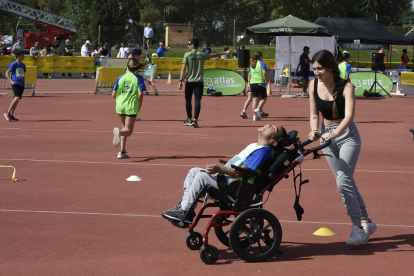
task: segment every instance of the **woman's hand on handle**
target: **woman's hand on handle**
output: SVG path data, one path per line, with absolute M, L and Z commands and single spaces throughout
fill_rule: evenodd
M 337 135 L 333 132 L 329 133 L 326 133 L 321 136 L 322 142 L 325 142 L 330 140 L 336 138 Z
M 312 131 L 311 133 L 310 131 L 308 138 L 313 141 L 317 140 L 318 137 L 314 134 L 318 131 Z

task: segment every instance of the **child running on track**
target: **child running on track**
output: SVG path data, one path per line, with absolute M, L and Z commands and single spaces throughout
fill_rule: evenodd
M 127 64 L 128 72 L 121 76 L 117 79 L 111 96 L 116 99 L 116 110 L 122 122 L 122 130 L 115 128 L 113 132 L 114 134 L 113 145 L 116 147 L 121 144 L 121 150 L 118 154 L 117 159 L 129 158 L 129 157 L 126 151 L 126 145 L 127 137 L 131 136 L 133 131 L 136 118 L 138 113 L 142 107 L 143 99 L 143 90 L 140 89 L 139 83 L 142 82 L 142 77 L 133 73 L 145 67 L 145 63 L 141 63 L 135 58 L 130 58 Z
M 252 106 L 254 115 L 253 118 L 254 121 L 259 121 L 263 117 L 268 117 L 261 111 L 264 105 L 267 100 L 266 85 L 267 81 L 266 66 L 263 60 L 263 56 L 262 52 L 257 52 L 254 54 L 254 58 L 249 69 L 247 91 L 251 90 L 252 92 L 253 103 Z
M 19 101 L 22 97 L 24 91 L 25 85 L 25 79 L 26 67 L 24 63 L 22 62 L 24 58 L 24 51 L 16 51 L 15 56 L 18 59 L 11 64 L 6 72 L 6 78 L 10 81 L 14 94 L 14 98 L 8 110 L 3 114 L 8 121 L 13 122 L 18 121 L 18 119 L 14 117 L 15 110 L 17 106 Z M 11 72 L 11 78 L 10 74 Z

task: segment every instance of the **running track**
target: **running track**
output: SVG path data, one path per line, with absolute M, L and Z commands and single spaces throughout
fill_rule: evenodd
M 303 187 L 301 203 L 305 210 L 302 222 L 297 222 L 293 208 L 294 192 L 291 177 L 276 186 L 264 208 L 275 214 L 281 222 L 283 230 L 282 256 L 276 255 L 264 263 L 246 263 L 218 242 L 212 231 L 209 242 L 218 247 L 221 255 L 217 265 L 207 266 L 201 262 L 198 251 L 190 251 L 185 244 L 186 230 L 175 228 L 160 216 L 162 211 L 175 205 L 182 195 L 182 183 L 189 169 L 231 157 L 257 138 L 256 128 L 270 122 L 282 125 L 288 130 L 296 129 L 304 140 L 309 132 L 307 99 L 292 99 L 270 98 L 264 109 L 271 115 L 260 123 L 238 117 L 246 97 L 203 98 L 199 129 L 184 127 L 181 122 L 185 119 L 183 93 L 162 93 L 157 97 L 151 95 L 146 97 L 133 135 L 128 141 L 129 160 L 116 160 L 117 149 L 111 145 L 113 128 L 120 125 L 114 110 L 114 100 L 106 95 L 74 94 L 54 94 L 23 98 L 17 109 L 18 124 L 0 120 L 0 165 L 16 166 L 18 182 L 11 182 L 12 169 L 0 168 L 0 275 L 282 275 L 410 275 L 414 267 L 412 260 L 414 247 L 413 164 L 414 144 L 408 129 L 414 127 L 413 96 L 378 99 L 358 99 L 355 120 L 362 136 L 363 146 L 355 177 L 371 216 L 379 226 L 369 243 L 357 248 L 346 247 L 345 243 L 350 231 L 349 219 L 335 185 L 333 175 L 324 159 L 303 163 L 303 176 L 311 181 Z M 80 91 L 91 84 L 91 80 L 52 80 L 48 82 L 57 92 Z M 337 234 L 332 237 L 318 237 L 311 234 L 324 225 Z M 142 178 L 142 182 L 126 182 L 126 178 L 135 174 Z M 4 111 L 9 104 L 11 96 L 0 99 Z M 207 220 L 199 224 L 198 231 L 202 232 Z

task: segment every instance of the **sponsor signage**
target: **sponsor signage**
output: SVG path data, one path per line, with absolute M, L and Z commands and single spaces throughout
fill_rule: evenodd
M 222 92 L 222 95 L 236 95 L 244 91 L 246 83 L 243 77 L 239 74 L 233 71 L 221 69 L 208 69 L 204 71 L 203 77 L 204 81 L 204 95 L 207 95 L 207 88 L 212 87 L 218 92 Z
M 369 90 L 373 84 L 375 80 L 375 72 L 354 72 L 349 75 L 351 82 L 355 87 L 355 96 L 363 96 L 365 90 Z M 392 93 L 391 92 L 393 88 L 393 83 L 391 79 L 387 76 L 381 73 L 377 73 L 377 83 L 381 85 L 388 93 Z M 379 85 L 376 85 L 376 89 L 371 92 L 378 92 L 382 95 L 386 95 Z
M 289 32 L 287 33 L 291 32 L 289 33 L 293 32 L 293 29 L 288 27 L 286 28 L 281 27 L 279 28 L 274 28 L 270 29 L 270 32 Z
M 353 43 L 355 44 L 349 43 L 340 43 L 340 46 L 345 50 L 358 50 L 359 47 L 359 50 L 371 50 L 373 51 L 380 50 L 381 46 L 381 44 L 359 44 Z M 384 45 L 385 48 L 388 49 L 388 45 Z M 356 39 L 354 42 L 357 41 Z M 358 41 L 360 41 L 359 39 Z

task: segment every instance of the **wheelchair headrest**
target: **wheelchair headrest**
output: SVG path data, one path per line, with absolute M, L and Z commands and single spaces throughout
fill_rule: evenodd
M 281 147 L 286 147 L 290 146 L 294 143 L 296 136 L 297 138 L 298 132 L 294 130 L 288 133 L 286 138 L 281 138 L 277 141 L 278 145 L 283 146 Z

